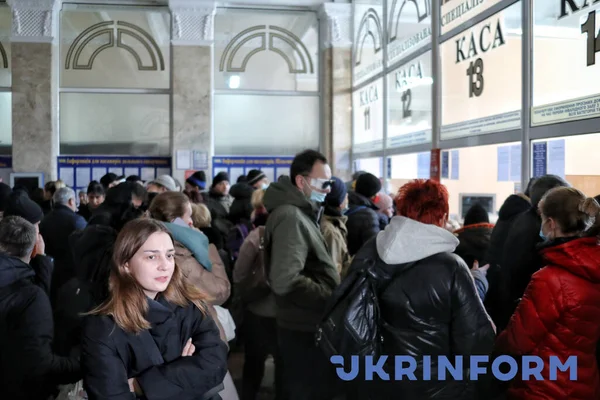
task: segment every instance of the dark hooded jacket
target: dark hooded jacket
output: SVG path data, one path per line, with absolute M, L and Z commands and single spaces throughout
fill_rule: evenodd
M 351 256 L 355 255 L 367 241 L 378 234 L 380 230 L 380 220 L 377 212 L 378 208 L 371 200 L 355 192 L 348 192 L 349 204 L 349 209 L 346 214 L 348 218 L 346 225 L 348 229 L 348 251 Z
M 480 266 L 484 266 L 486 263 L 486 256 L 490 243 L 491 236 L 494 225 L 487 223 L 467 225 L 463 228 L 456 231 L 455 234 L 459 240 L 459 244 L 454 253 L 462 258 L 469 267 L 473 266 L 475 259 L 479 262 Z
M 264 204 L 269 214 L 265 231 L 265 263 L 268 270 L 271 287 L 276 297 L 278 325 L 286 329 L 308 332 L 315 332 L 327 301 L 340 281 L 339 274 L 328 251 L 325 241 L 319 227 L 320 208 L 305 197 L 303 193 L 294 186 L 289 178 L 285 177 L 276 183 L 272 183 L 265 192 Z
M 212 225 L 215 229 L 217 229 L 223 238 L 227 237 L 232 227 L 234 226 L 229 219 L 229 207 L 226 203 L 225 199 L 230 197 L 228 196 L 224 196 L 211 190 L 208 192 L 203 192 L 202 194 L 205 204 L 211 213 Z
M 394 217 L 384 231 L 367 243 L 355 257 L 350 271 L 375 261 L 376 275 L 392 277 L 379 288 L 379 302 L 382 319 L 385 323 L 382 354 L 390 356 L 383 369 L 392 377 L 388 382 L 373 382 L 361 385 L 360 393 L 356 398 L 363 400 L 397 399 L 410 400 L 442 399 L 453 400 L 476 400 L 476 385 L 469 380 L 469 361 L 464 359 L 463 381 L 437 381 L 437 364 L 433 361 L 435 356 L 442 355 L 451 359 L 455 356 L 488 355 L 492 352 L 495 336 L 494 330 L 479 298 L 468 268 L 462 259 L 453 254 L 459 242 L 453 234 L 437 226 L 424 224 L 404 217 Z M 394 382 L 395 370 L 394 355 L 405 355 L 415 357 L 418 363 L 415 371 L 416 381 L 405 379 Z M 431 380 L 425 382 L 422 360 L 425 355 L 432 356 Z
M 31 267 L 20 260 L 3 254 L 0 258 L 0 326 L 0 398 L 14 400 L 45 400 L 56 391 L 56 385 L 76 382 L 80 377 L 78 360 L 57 356 L 52 349 L 54 332 L 51 305 L 47 294 L 33 282 L 35 273 Z
M 77 353 L 81 341 L 82 325 L 82 319 L 81 314 L 88 312 L 103 302 L 108 294 L 108 280 L 112 263 L 113 247 L 118 233 L 110 227 L 101 225 L 90 225 L 83 231 L 72 234 L 69 240 L 73 258 L 76 266 L 76 276 L 70 280 L 58 290 L 55 308 L 56 340 L 55 348 L 59 354 L 67 355 L 73 352 Z
M 500 291 L 501 281 L 501 271 L 503 266 L 501 264 L 503 258 L 504 246 L 514 222 L 518 216 L 528 210 L 531 206 L 528 198 L 522 195 L 510 195 L 499 210 L 499 218 L 492 232 L 488 249 L 484 262 L 481 266 L 488 264 L 490 265 L 487 273 L 487 277 L 489 284 L 489 288 L 484 303 L 488 312 L 496 324 L 500 323 L 501 318 L 500 314 L 504 308 Z

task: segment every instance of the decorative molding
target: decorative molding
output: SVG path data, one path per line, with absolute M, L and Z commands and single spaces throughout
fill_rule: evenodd
M 56 34 L 56 26 L 55 21 L 58 20 L 56 11 L 60 8 L 61 0 L 8 0 L 8 3 L 12 10 L 12 42 L 52 42 Z
M 170 0 L 169 5 L 172 15 L 172 45 L 205 46 L 212 45 L 214 40 L 214 17 L 216 13 L 216 4 L 213 2 L 208 2 L 189 0 Z
M 289 74 L 315 74 L 314 64 L 310 53 L 300 38 L 288 30 L 274 25 L 258 25 L 243 30 L 231 39 L 224 50 L 220 60 L 219 69 L 222 72 L 245 72 L 248 61 L 256 54 L 268 50 L 277 54 L 287 63 Z M 236 63 L 237 52 L 246 46 L 250 47 L 254 45 L 254 48 L 246 54 L 244 58 Z M 287 52 L 282 49 L 282 45 L 290 48 L 292 52 Z M 258 45 L 254 39 L 260 39 Z M 288 53 L 295 55 L 295 57 L 290 57 Z
M 8 58 L 7 53 L 1 41 L 0 43 L 0 68 L 2 68 L 7 69 L 9 66 L 9 62 Z
M 352 46 L 352 3 L 324 3 L 319 10 L 319 16 L 321 24 L 321 42 L 322 48 L 345 48 L 350 49 Z
M 382 23 L 378 13 L 374 8 L 369 8 L 363 15 L 361 21 L 356 30 L 357 33 L 356 38 L 354 56 L 354 62 L 355 66 L 361 65 L 362 53 L 365 41 L 369 38 L 373 41 L 374 51 L 377 53 L 382 50 L 383 42 L 383 36 Z
M 67 53 L 65 65 L 65 69 L 84 70 L 92 70 L 94 59 L 103 51 L 115 47 L 125 50 L 133 56 L 136 61 L 139 71 L 165 71 L 165 63 L 164 58 L 159 46 L 151 35 L 140 27 L 136 25 L 123 21 L 105 21 L 93 25 L 82 31 L 72 43 Z M 142 59 L 136 50 L 123 42 L 123 36 L 127 36 L 131 39 L 134 39 L 145 48 L 150 60 L 150 65 L 144 65 Z M 97 38 L 104 38 L 102 45 L 95 49 L 85 64 L 80 61 L 81 54 L 85 47 L 91 44 L 94 45 L 97 43 L 91 43 Z

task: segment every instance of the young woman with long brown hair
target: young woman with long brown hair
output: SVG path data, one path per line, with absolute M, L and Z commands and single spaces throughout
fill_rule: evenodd
M 90 400 L 132 399 L 132 393 L 139 397 L 185 400 L 208 399 L 220 389 L 227 370 L 227 348 L 220 338 L 217 326 L 206 310 L 205 295 L 187 282 L 175 261 L 173 240 L 167 228 L 160 222 L 149 219 L 140 219 L 129 222 L 121 231 L 115 243 L 108 299 L 86 317 L 82 347 L 82 362 L 84 374 L 84 385 Z

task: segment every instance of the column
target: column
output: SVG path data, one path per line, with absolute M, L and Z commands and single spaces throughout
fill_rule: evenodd
M 53 62 L 53 56 L 58 56 L 57 29 L 60 0 L 8 0 L 13 15 L 11 40 L 12 44 L 12 141 L 13 171 L 18 172 L 43 172 L 45 181 L 57 179 L 57 158 L 59 150 L 58 131 L 58 98 L 57 94 L 58 78 L 57 63 Z
M 211 173 L 212 157 L 214 153 L 212 104 L 213 104 L 213 54 L 214 18 L 216 7 L 214 3 L 210 3 L 185 0 L 170 0 L 169 4 L 172 14 L 172 80 L 173 100 L 172 126 L 173 176 L 183 182 L 185 170 L 177 168 L 177 150 L 184 150 L 197 151 L 207 156 L 208 161 L 207 170 L 207 179 Z M 190 169 L 194 169 L 193 163 Z
M 325 3 L 320 9 L 321 33 L 322 86 L 323 128 L 323 135 L 322 148 L 330 161 L 334 175 L 346 180 L 352 176 L 352 166 L 350 160 L 350 155 L 352 143 L 352 98 L 351 94 L 352 76 L 351 66 L 352 54 L 352 31 L 351 27 L 352 7 L 351 3 Z

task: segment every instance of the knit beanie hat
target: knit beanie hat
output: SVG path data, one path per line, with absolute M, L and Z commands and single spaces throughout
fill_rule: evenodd
M 393 201 L 392 197 L 387 194 L 383 193 L 379 195 L 375 202 L 375 204 L 381 212 L 387 210 L 393 206 Z
M 230 181 L 229 176 L 227 172 L 219 172 L 214 178 L 213 180 L 212 187 L 214 187 L 222 182 L 226 181 L 228 182 Z
M 253 169 L 248 172 L 247 177 L 247 183 L 251 185 L 253 185 L 259 181 L 265 178 L 266 176 L 263 172 L 259 170 Z
M 186 179 L 186 182 L 193 186 L 199 187 L 201 189 L 205 189 L 206 187 L 206 175 L 204 171 L 195 171 L 190 177 Z
M 327 195 L 325 200 L 325 204 L 334 207 L 339 207 L 344 201 L 346 197 L 347 193 L 347 189 L 345 183 L 337 177 L 332 177 L 332 181 L 331 190 Z
M 169 191 L 178 191 L 176 182 L 175 181 L 171 176 L 167 175 L 163 175 L 159 176 L 148 184 L 148 185 L 152 185 L 152 184 L 160 186 L 165 188 Z
M 483 206 L 477 203 L 470 208 L 465 216 L 464 223 L 463 225 L 465 226 L 483 223 L 489 223 L 489 215 L 487 211 Z
M 18 192 L 12 194 L 9 198 L 6 208 L 4 212 L 4 217 L 13 216 L 18 216 L 23 218 L 33 224 L 37 224 L 43 219 L 44 215 L 40 206 L 29 198 L 25 193 Z
M 358 177 L 355 188 L 355 192 L 359 194 L 368 198 L 371 198 L 377 194 L 381 190 L 382 186 L 381 181 L 377 177 L 372 174 L 368 173 L 364 173 Z

